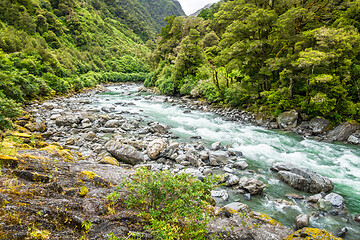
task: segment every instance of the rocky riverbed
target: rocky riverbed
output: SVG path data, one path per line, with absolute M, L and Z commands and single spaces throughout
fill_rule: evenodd
M 130 232 L 143 232 L 142 226 L 135 224 L 140 222 L 135 212 L 125 208 L 122 201 L 126 196 L 125 190 L 117 205 L 117 213 L 112 213 L 108 211 L 106 198 L 122 181 L 133 173 L 135 169 L 144 166 L 155 171 L 168 170 L 175 174 L 184 172 L 195 176 L 200 180 L 211 174 L 221 174 L 223 186 L 211 193 L 218 204 L 214 211 L 216 218 L 209 223 L 209 233 L 214 236 L 221 233 L 225 239 L 284 239 L 301 239 L 312 235 L 316 239 L 336 239 L 327 232 L 309 228 L 311 224 L 310 219 L 322 219 L 326 222 L 327 216 L 336 216 L 344 222 L 344 228 L 329 229 L 343 238 L 349 229 L 348 239 L 355 239 L 357 224 L 351 215 L 347 214 L 344 197 L 332 192 L 335 184 L 329 179 L 308 169 L 300 168 L 295 165 L 279 163 L 273 165 L 269 173 L 298 191 L 276 199 L 268 194 L 269 182 L 265 172 L 251 170 L 242 152 L 219 142 L 205 143 L 200 136 L 191 136 L 189 141 L 185 141 L 172 131 L 170 127 L 128 110 L 118 110 L 119 106 L 131 109 L 136 103 L 129 101 L 120 101 L 110 104 L 98 104 L 94 95 L 108 90 L 103 87 L 67 98 L 58 98 L 42 103 L 33 103 L 26 108 L 31 116 L 17 120 L 19 133 L 8 133 L 8 137 L 19 137 L 30 147 L 27 149 L 10 142 L 6 146 L 21 149 L 14 157 L 0 156 L 3 164 L 1 180 L 3 187 L 0 197 L 3 214 L 13 214 L 12 220 L 1 224 L 0 236 L 22 239 L 29 236 L 29 232 L 38 230 L 49 231 L 53 239 L 74 239 L 84 235 L 91 239 L 107 239 L 107 234 L 112 233 L 119 237 L 126 236 Z M 135 99 L 144 99 L 154 102 L 163 102 L 184 107 L 184 112 L 198 109 L 214 111 L 230 120 L 258 121 L 256 117 L 244 112 L 212 110 L 207 106 L 185 98 L 175 99 L 141 93 L 142 89 L 135 92 L 128 91 L 135 86 L 122 85 L 117 87 L 125 95 L 131 96 Z M 298 206 L 311 209 L 311 213 L 297 214 L 286 227 L 262 213 L 253 211 L 245 203 L 250 203 L 253 199 L 267 199 L 266 202 L 276 204 L 282 212 Z M 244 203 L 230 201 L 233 194 L 244 197 Z M 93 226 L 88 232 L 83 225 L 83 221 L 90 221 Z M 12 176 L 16 176 L 16 182 L 10 184 Z M 28 226 L 32 222 L 40 225 Z M 108 96 L 101 95 L 106 101 Z M 245 211 L 245 215 L 236 213 Z M 290 236 L 297 229 L 301 230 Z M 275 125 L 271 121 L 267 124 Z

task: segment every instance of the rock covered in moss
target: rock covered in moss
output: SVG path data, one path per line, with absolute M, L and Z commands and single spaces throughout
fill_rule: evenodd
M 338 238 L 333 235 L 330 233 L 322 229 L 312 228 L 307 227 L 299 230 L 284 238 L 284 240 L 297 240 L 316 239 L 336 240 L 341 240 L 341 238 Z
M 109 164 L 117 166 L 121 165 L 120 164 L 114 157 L 108 156 L 103 158 L 98 162 L 104 164 Z
M 286 112 L 280 113 L 277 119 L 279 126 L 284 129 L 291 129 L 296 127 L 297 125 L 298 117 L 298 113 L 296 110 L 292 110 Z

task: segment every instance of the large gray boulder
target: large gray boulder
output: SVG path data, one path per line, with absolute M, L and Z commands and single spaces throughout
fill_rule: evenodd
M 278 172 L 278 178 L 292 187 L 296 189 L 310 193 L 314 193 L 327 192 L 331 191 L 334 187 L 333 182 L 329 179 L 315 172 L 306 169 L 294 167 L 294 166 L 290 164 L 281 163 L 275 165 L 270 169 Z
M 335 193 L 331 193 L 327 195 L 326 195 L 324 199 L 330 202 L 333 207 L 338 208 L 343 208 L 345 206 L 345 202 L 344 198 L 340 195 Z
M 359 126 L 360 125 L 347 122 L 343 122 L 345 123 L 342 123 L 328 133 L 327 138 L 331 141 L 344 141 L 348 139 L 350 135 L 352 135 L 355 131 L 359 129 Z
M 215 166 L 219 166 L 228 164 L 230 159 L 228 153 L 229 152 L 223 151 L 211 151 L 209 154 L 210 165 Z
M 133 146 L 124 144 L 121 143 L 113 140 L 107 142 L 105 146 L 106 150 L 115 158 L 120 161 L 133 165 L 135 165 L 143 161 L 144 157 L 142 153 L 136 150 Z
M 295 225 L 297 230 L 300 229 L 304 228 L 305 227 L 309 227 L 310 223 L 309 225 L 309 217 L 310 219 L 309 215 L 305 214 L 302 214 L 298 215 L 295 219 Z
M 251 195 L 256 195 L 261 194 L 266 186 L 263 182 L 259 180 L 254 178 L 242 177 L 241 177 L 238 184 L 239 184 L 239 187 L 244 189 L 248 191 Z
M 294 110 L 293 110 L 285 112 L 281 113 L 280 113 L 277 119 L 278 125 L 279 123 L 280 128 L 287 129 L 291 129 L 296 127 L 297 126 L 298 118 L 298 112 Z
M 310 121 L 309 126 L 313 133 L 315 134 L 319 134 L 325 132 L 328 128 L 330 123 L 331 122 L 321 117 L 315 117 Z
M 147 153 L 150 158 L 154 160 L 158 158 L 161 152 L 165 150 L 166 149 L 168 145 L 167 144 L 164 140 L 160 139 L 156 139 L 152 141 L 151 141 L 147 147 Z

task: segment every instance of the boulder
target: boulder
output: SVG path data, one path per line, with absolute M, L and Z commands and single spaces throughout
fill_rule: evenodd
M 224 208 L 229 210 L 233 212 L 236 211 L 234 212 L 243 213 L 241 212 L 250 213 L 251 211 L 251 210 L 248 206 L 248 205 L 238 202 L 234 202 L 230 203 L 224 206 Z
M 309 126 L 313 133 L 315 134 L 319 134 L 325 132 L 328 128 L 330 123 L 331 122 L 321 117 L 315 117 L 310 121 Z
M 295 223 L 296 229 L 301 229 L 305 227 L 308 227 L 310 225 L 309 222 L 309 215 L 305 214 L 302 214 L 298 215 L 295 219 Z
M 235 168 L 243 170 L 247 168 L 248 167 L 248 163 L 247 165 L 246 161 L 238 161 L 240 162 L 235 162 L 232 166 Z
M 236 175 L 230 174 L 229 174 L 225 183 L 228 187 L 238 184 L 240 179 Z
M 211 150 L 215 151 L 220 149 L 221 145 L 221 143 L 220 142 L 216 142 L 212 144 L 211 145 L 210 150 Z
M 61 116 L 56 118 L 55 123 L 58 126 L 72 126 L 74 124 L 79 124 L 81 121 L 80 117 L 76 115 L 67 115 L 65 116 Z
M 251 195 L 256 195 L 261 194 L 263 190 L 266 186 L 263 182 L 259 180 L 254 178 L 242 177 L 239 181 L 239 187 L 244 189 L 248 191 Z
M 211 197 L 216 198 L 221 198 L 225 201 L 227 201 L 229 198 L 229 196 L 226 190 L 212 190 L 211 193 Z
M 354 216 L 354 221 L 356 222 L 360 222 L 360 214 L 358 214 Z
M 279 115 L 277 119 L 278 125 L 279 123 L 280 128 L 287 129 L 291 129 L 296 127 L 297 126 L 298 116 L 298 112 L 294 110 L 292 110 L 290 111 L 284 112 L 280 114 Z
M 98 162 L 104 164 L 109 164 L 113 165 L 118 166 L 120 165 L 118 161 L 117 161 L 114 157 L 108 156 L 103 158 Z
M 107 142 L 105 146 L 106 150 L 115 158 L 120 161 L 133 165 L 137 164 L 143 161 L 144 157 L 142 153 L 136 150 L 133 146 L 124 144 L 121 143 L 113 140 Z
M 165 150 L 166 149 L 168 145 L 167 144 L 164 140 L 160 139 L 156 139 L 152 141 L 151 141 L 147 147 L 147 153 L 150 158 L 154 160 L 158 158 L 161 152 Z
M 349 136 L 350 137 L 346 140 L 350 143 L 355 144 L 360 144 L 360 132 L 358 129 L 356 132 Z
M 228 153 L 225 151 L 211 151 L 209 154 L 210 165 L 215 166 L 225 165 L 228 164 L 230 159 Z
M 344 122 L 339 125 L 334 129 L 330 131 L 327 135 L 327 138 L 331 141 L 344 141 L 348 139 L 355 131 L 359 129 L 359 125 L 347 122 Z
M 331 194 L 326 195 L 324 199 L 330 202 L 331 203 L 333 207 L 338 208 L 343 208 L 345 203 L 345 201 L 343 197 L 338 194 L 334 193 L 329 193 Z
M 312 228 L 306 227 L 307 228 L 303 228 L 293 233 L 285 238 L 284 239 L 284 240 L 299 239 L 297 240 L 316 239 L 321 239 L 341 240 L 341 238 L 336 238 L 335 236 L 323 229 Z
M 332 209 L 332 205 L 330 201 L 323 199 L 319 199 L 316 204 L 316 207 L 321 211 L 326 212 L 331 210 Z
M 310 193 L 314 193 L 327 192 L 331 191 L 334 187 L 333 182 L 328 178 L 324 177 L 317 173 L 306 169 L 294 167 L 293 165 L 289 164 L 277 164 L 270 169 L 275 171 L 278 170 L 278 178 L 292 187 L 296 189 Z

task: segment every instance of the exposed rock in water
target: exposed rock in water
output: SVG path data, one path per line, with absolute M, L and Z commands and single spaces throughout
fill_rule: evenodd
M 279 126 L 284 129 L 291 129 L 296 127 L 297 126 L 298 116 L 298 112 L 294 110 L 293 110 L 285 112 L 281 113 L 280 113 L 277 119 Z
M 338 194 L 334 193 L 331 193 L 325 196 L 325 200 L 329 201 L 332 205 L 333 207 L 338 208 L 343 208 L 345 203 L 345 201 L 343 197 Z
M 331 122 L 321 117 L 315 117 L 310 121 L 309 126 L 313 133 L 315 134 L 319 134 L 325 132 L 329 126 L 330 123 Z
M 167 148 L 167 144 L 164 140 L 160 139 L 155 139 L 148 144 L 147 149 L 147 153 L 150 158 L 154 160 L 158 158 L 161 152 L 165 150 Z
M 239 187 L 244 189 L 248 191 L 251 195 L 256 195 L 261 194 L 263 190 L 266 186 L 263 182 L 259 180 L 254 178 L 242 177 L 241 177 L 239 181 Z
M 331 141 L 344 141 L 348 139 L 355 131 L 359 129 L 359 125 L 357 124 L 353 124 L 348 122 L 344 122 L 339 125 L 334 129 L 330 131 L 327 135 L 327 138 Z
M 79 124 L 81 121 L 80 117 L 76 115 L 67 115 L 65 116 L 61 116 L 56 118 L 55 122 L 57 126 L 72 126 L 74 124 Z
M 212 190 L 211 192 L 211 196 L 214 197 L 221 198 L 225 201 L 228 200 L 229 196 L 229 195 L 226 190 Z
M 307 169 L 297 168 L 290 164 L 275 164 L 270 170 L 278 171 L 278 178 L 282 181 L 288 184 L 292 187 L 299 190 L 311 193 L 329 192 L 334 188 L 334 184 L 330 179 L 326 178 L 315 172 L 311 171 Z
M 295 223 L 296 229 L 301 229 L 305 227 L 308 227 L 309 225 L 309 215 L 305 214 L 302 214 L 298 215 L 295 219 Z
M 114 157 L 118 160 L 132 165 L 135 165 L 143 161 L 144 157 L 142 153 L 136 150 L 133 146 L 129 145 L 122 144 L 119 142 L 112 140 L 108 142 L 107 142 L 105 146 L 106 150 Z

